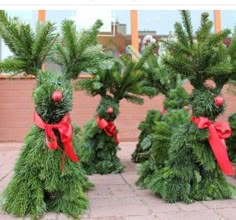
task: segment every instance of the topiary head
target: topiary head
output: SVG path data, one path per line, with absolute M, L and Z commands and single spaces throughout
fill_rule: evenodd
M 108 121 L 114 121 L 117 117 L 119 113 L 119 104 L 116 100 L 109 96 L 104 96 L 106 97 L 102 97 L 102 99 L 99 105 L 96 110 L 97 113 L 99 117 L 107 120 Z
M 65 79 L 61 76 L 57 74 L 49 72 L 39 72 L 37 76 L 37 86 L 33 92 L 33 97 L 35 104 L 35 108 L 37 112 L 44 122 L 51 124 L 58 123 L 66 113 L 72 110 L 72 88 L 69 81 Z
M 212 120 L 215 120 L 217 116 L 218 116 L 224 112 L 224 100 L 222 96 L 220 95 L 218 91 L 212 88 L 205 88 L 207 87 L 200 89 L 194 89 L 194 90 L 191 97 L 192 101 L 191 100 L 193 115 L 199 117 L 206 117 Z

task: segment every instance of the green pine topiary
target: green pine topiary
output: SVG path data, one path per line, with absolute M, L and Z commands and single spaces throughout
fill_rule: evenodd
M 60 212 L 76 218 L 88 207 L 88 203 L 85 192 L 93 185 L 87 179 L 79 161 L 78 152 L 78 136 L 79 128 L 71 125 L 69 117 L 69 112 L 72 108 L 72 87 L 68 81 L 54 73 L 40 72 L 37 78 L 37 86 L 34 90 L 33 97 L 35 104 L 34 124 L 25 138 L 23 147 L 14 169 L 14 175 L 8 186 L 4 191 L 1 199 L 3 211 L 19 217 L 30 215 L 32 219 L 37 219 L 42 216 L 46 211 L 50 211 L 60 213 Z
M 145 62 L 152 52 L 155 45 L 151 45 L 142 56 L 135 62 L 130 56 L 122 55 L 119 59 L 112 61 L 107 61 L 106 65 L 97 69 L 96 73 L 93 73 L 91 78 L 83 79 L 79 80 L 74 86 L 78 89 L 85 90 L 89 95 L 93 96 L 100 95 L 101 99 L 96 111 L 96 116 L 86 124 L 83 133 L 81 143 L 80 141 L 82 160 L 81 158 L 82 163 L 88 174 L 98 173 L 102 174 L 115 173 L 120 173 L 124 167 L 117 156 L 118 145 L 119 143 L 117 135 L 117 129 L 114 123 L 114 121 L 117 117 L 119 113 L 119 104 L 120 100 L 124 99 L 136 104 L 143 104 L 143 99 L 142 95 L 147 95 L 151 96 L 155 94 L 155 90 L 146 83 L 144 75 L 144 66 Z
M 54 32 L 55 26 L 48 22 L 38 24 L 35 33 L 30 26 L 21 22 L 17 19 L 10 19 L 4 11 L 0 11 L 0 35 L 13 54 L 11 57 L 6 59 L 0 63 L 0 71 L 17 73 L 21 72 L 28 75 L 33 74 L 36 78 L 37 82 L 37 86 L 34 91 L 33 96 L 36 107 L 36 112 L 35 117 L 39 123 L 31 128 L 25 139 L 23 148 L 20 157 L 15 166 L 15 175 L 3 194 L 1 202 L 4 210 L 17 216 L 23 216 L 30 215 L 33 219 L 37 219 L 47 211 L 61 212 L 76 218 L 87 208 L 88 202 L 85 193 L 92 185 L 87 179 L 81 166 L 78 162 L 78 158 L 79 128 L 76 126 L 71 126 L 68 113 L 72 108 L 72 89 L 69 80 L 81 72 L 81 68 L 76 71 L 76 64 L 78 68 L 78 60 L 71 55 L 73 46 L 70 45 L 69 41 L 74 42 L 73 36 L 77 36 L 69 26 L 74 23 L 66 20 L 63 24 L 65 29 L 64 46 L 62 52 L 65 52 L 67 63 L 59 63 L 64 71 L 60 77 L 55 73 L 48 73 L 39 71 L 44 61 L 52 58 L 51 51 L 55 51 L 54 45 L 58 47 L 59 40 L 58 35 Z M 86 70 L 86 62 L 88 64 L 89 46 L 95 45 L 97 30 L 101 24 L 98 22 L 92 31 L 82 32 L 78 41 L 76 38 L 76 46 L 80 46 L 78 53 L 83 51 L 82 59 L 79 60 L 79 64 Z M 62 60 L 63 53 L 58 53 L 58 61 Z M 59 123 L 64 125 L 61 129 L 59 125 L 53 125 Z M 45 140 L 45 132 L 48 134 L 49 138 Z M 72 135 L 72 139 L 67 136 L 70 132 Z M 64 130 L 61 134 L 59 130 Z M 79 40 L 84 39 L 82 43 Z M 89 42 L 87 45 L 83 43 Z M 101 51 L 99 53 L 103 55 Z
M 192 108 L 192 117 L 184 110 L 179 110 L 174 112 L 170 112 L 170 116 L 166 115 L 167 122 L 159 122 L 159 130 L 155 134 L 156 139 L 164 142 L 156 142 L 156 146 L 152 150 L 152 155 L 155 165 L 150 176 L 142 182 L 147 187 L 162 198 L 169 202 L 182 201 L 189 203 L 195 200 L 202 200 L 225 199 L 232 198 L 233 188 L 226 180 L 224 174 L 229 175 L 235 175 L 235 172 L 226 155 L 223 164 L 228 162 L 226 170 L 217 159 L 212 149 L 216 148 L 221 150 L 221 157 L 225 150 L 225 146 L 220 144 L 221 142 L 218 134 L 214 134 L 216 128 L 223 138 L 227 138 L 230 133 L 227 124 L 215 123 L 215 119 L 224 112 L 224 100 L 221 95 L 221 91 L 223 87 L 233 75 L 235 70 L 234 65 L 235 50 L 231 50 L 235 45 L 235 38 L 228 49 L 223 43 L 223 39 L 231 32 L 228 30 L 224 30 L 220 33 L 211 33 L 212 22 L 208 20 L 208 13 L 203 13 L 201 19 L 201 25 L 196 34 L 193 33 L 189 11 L 181 11 L 182 23 L 176 23 L 175 26 L 176 41 L 169 40 L 164 42 L 168 48 L 169 54 L 164 59 L 165 66 L 172 71 L 179 74 L 184 78 L 188 78 L 194 88 L 190 97 L 190 104 Z

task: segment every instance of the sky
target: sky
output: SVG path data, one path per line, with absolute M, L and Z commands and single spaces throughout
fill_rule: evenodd
M 101 31 L 111 31 L 111 21 L 118 21 L 119 23 L 123 23 L 127 25 L 127 34 L 130 34 L 130 10 L 119 10 L 103 9 L 99 8 L 99 10 L 95 7 L 89 12 L 80 8 L 75 8 L 75 10 L 47 10 L 46 18 L 52 22 L 56 22 L 59 30 L 60 22 L 64 19 L 75 19 L 78 27 L 83 28 L 90 27 L 94 23 L 97 18 L 102 19 L 104 24 Z M 138 10 L 138 22 L 139 30 L 152 31 L 156 31 L 156 33 L 160 35 L 165 35 L 170 33 L 168 32 L 173 31 L 174 23 L 181 20 L 180 14 L 178 10 Z M 29 22 L 33 27 L 37 20 L 37 10 L 7 10 L 9 16 L 19 17 L 21 20 Z M 222 29 L 227 28 L 233 30 L 236 23 L 236 10 L 221 10 L 222 25 Z M 192 24 L 195 31 L 198 28 L 200 23 L 200 16 L 203 11 L 208 12 L 210 20 L 214 20 L 213 14 L 213 10 L 191 10 L 191 16 Z M 9 52 L 5 46 L 3 46 L 1 59 L 9 56 Z
M 130 35 L 130 10 L 112 10 L 108 9 L 98 10 L 97 11 L 95 6 L 91 11 L 91 12 L 78 8 L 74 10 L 47 10 L 47 19 L 59 24 L 62 20 L 68 18 L 76 20 L 79 27 L 84 28 L 92 25 L 97 18 L 104 20 L 104 25 L 103 30 L 110 30 L 110 23 L 112 20 L 127 24 L 127 30 Z M 139 30 L 153 30 L 160 34 L 168 34 L 171 29 L 172 31 L 173 26 L 176 21 L 180 21 L 180 14 L 178 10 L 138 10 L 139 21 L 138 19 Z M 9 16 L 17 16 L 24 20 L 28 20 L 32 24 L 36 23 L 37 17 L 37 10 L 8 10 Z M 236 24 L 236 10 L 221 10 L 222 22 L 222 28 L 228 28 L 233 29 Z M 208 12 L 212 21 L 213 19 L 213 10 L 191 10 L 191 16 L 193 24 L 194 29 L 198 28 L 200 21 L 200 16 L 202 12 Z

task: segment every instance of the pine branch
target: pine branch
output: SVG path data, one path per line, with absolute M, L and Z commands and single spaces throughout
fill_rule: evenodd
M 181 14 L 183 25 L 184 26 L 188 36 L 188 39 L 192 48 L 193 45 L 193 30 L 191 22 L 191 19 L 190 12 L 185 10 L 183 10 L 182 9 Z
M 79 50 L 77 43 L 77 35 L 76 26 L 74 22 L 75 21 L 69 20 L 66 20 L 62 21 L 61 29 L 63 38 L 63 43 L 66 48 L 67 48 L 69 56 L 71 60 L 75 58 L 77 58 Z
M 6 59 L 2 62 L 0 62 L 0 72 L 6 72 L 4 73 L 15 72 L 24 72 L 25 68 L 26 68 L 25 63 L 24 61 L 8 58 Z M 32 74 L 34 74 L 33 72 Z
M 101 67 L 110 57 L 102 51 L 104 49 L 99 45 L 98 45 L 96 40 L 99 29 L 102 24 L 100 20 L 97 20 L 93 26 L 89 29 L 81 31 L 82 32 L 77 32 L 76 27 L 74 21 L 68 20 L 64 20 L 62 23 L 62 34 L 61 38 L 57 42 L 53 52 L 51 55 L 50 59 L 59 65 L 64 73 L 66 78 L 71 79 L 76 79 L 77 77 L 82 71 L 87 72 L 94 73 L 97 67 Z
M 143 98 L 141 98 L 141 97 L 129 94 L 125 94 L 127 95 L 124 95 L 124 97 L 127 101 L 135 104 L 139 104 L 140 105 L 144 103 Z
M 97 20 L 90 30 L 87 30 L 83 31 L 79 39 L 79 40 L 81 43 L 80 45 L 79 43 L 78 51 L 84 51 L 87 47 L 87 45 L 92 45 L 96 44 L 96 39 L 99 32 L 99 30 L 103 24 L 101 20 Z
M 205 40 L 210 33 L 213 25 L 213 22 L 209 21 L 208 16 L 209 18 L 209 14 L 207 13 L 202 13 L 201 18 L 201 25 L 196 33 L 196 37 L 199 43 L 200 42 L 201 42 Z
M 1 11 L 0 16 L 0 35 L 10 50 L 13 54 L 10 59 L 11 60 L 7 59 L 0 64 L 4 67 L 6 71 L 23 72 L 27 74 L 32 74 L 36 75 L 42 64 L 46 59 L 57 37 L 58 36 L 54 33 L 55 29 L 55 25 L 48 22 L 38 24 L 35 33 L 32 29 L 29 24 L 25 24 L 17 19 L 12 19 L 8 17 L 6 13 Z M 9 64 L 12 64 L 12 68 L 9 67 Z
M 35 39 L 32 46 L 32 55 L 35 60 L 41 64 L 42 64 L 45 59 L 48 55 L 50 50 L 55 42 L 59 34 L 55 35 L 54 32 L 56 29 L 56 27 L 51 23 L 45 23 L 39 22 L 37 25 L 36 30 Z
M 181 24 L 180 23 L 176 23 L 174 26 L 175 30 L 175 33 L 179 42 L 179 46 L 180 45 L 187 49 L 188 48 L 189 48 L 188 40 L 187 36 L 186 36 Z M 175 45 L 176 48 L 177 45 Z M 176 42 L 174 43 L 176 44 Z

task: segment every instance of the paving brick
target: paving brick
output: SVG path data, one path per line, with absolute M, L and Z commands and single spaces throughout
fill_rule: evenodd
M 104 185 L 95 185 L 95 187 L 88 192 L 88 196 L 90 199 L 97 198 L 110 198 L 112 195 L 112 193 L 109 187 L 110 186 Z
M 200 212 L 198 211 L 181 212 L 177 212 L 161 213 L 157 214 L 157 216 L 158 220 L 224 220 L 223 218 L 212 210 L 205 210 Z
M 132 174 L 136 172 L 136 170 L 135 166 L 130 166 L 129 163 L 125 162 L 127 163 L 123 162 L 122 163 L 125 167 L 124 172 L 127 174 Z
M 62 214 L 58 214 L 57 216 L 57 220 L 73 220 L 73 218 L 66 216 L 68 215 Z
M 219 200 L 207 201 L 203 201 L 202 203 L 207 206 L 207 207 L 211 209 L 222 208 L 230 208 L 235 207 L 236 209 L 236 200 L 232 199 L 227 199 L 229 200 Z
M 125 183 L 123 179 L 120 174 L 114 174 L 104 175 L 94 174 L 96 175 L 89 176 L 89 180 L 93 183 L 98 185 L 100 184 L 105 185 L 109 184 L 107 185 L 118 184 L 125 184 Z
M 4 214 L 0 213 L 0 220 L 23 220 L 23 218 L 18 218 L 11 215 Z
M 115 206 L 104 207 L 106 206 L 100 207 L 93 207 L 91 210 L 90 218 L 91 217 L 95 217 L 100 216 L 98 217 L 115 216 L 123 216 L 132 215 L 143 216 L 150 215 L 151 213 L 149 209 L 147 207 L 138 205 L 127 205 L 125 206 L 119 206 L 113 207 Z M 122 203 L 124 202 L 122 201 L 121 201 Z
M 136 180 L 137 182 L 139 175 L 138 177 L 137 171 L 133 171 L 135 172 L 129 174 L 123 173 L 121 175 L 126 183 L 127 183 L 133 187 L 134 185 L 135 187 Z M 136 186 L 135 188 L 137 188 Z
M 106 217 L 97 217 L 91 218 L 88 220 L 123 220 L 123 218 L 121 217 L 113 216 L 110 216 Z
M 203 210 L 209 209 L 207 207 L 200 202 L 195 202 L 190 204 L 186 204 L 181 202 L 178 202 L 177 205 L 181 210 L 186 211 L 195 211 L 200 210 L 198 211 Z
M 45 220 L 56 220 L 57 218 L 57 214 L 55 213 L 47 213 L 40 219 Z
M 59 215 L 58 213 L 56 220 L 75 220 L 73 218 L 61 213 Z M 90 218 L 89 218 L 87 213 L 83 214 L 85 215 L 78 216 L 81 217 L 78 219 L 83 220 L 90 220 Z
M 221 209 L 216 209 L 217 214 L 218 213 L 224 218 L 228 220 L 235 220 L 236 218 L 236 209 L 234 208 L 225 208 Z
M 122 207 L 130 205 L 137 206 L 143 206 L 143 205 L 142 201 L 136 198 L 130 198 L 132 197 L 124 198 L 115 198 L 111 197 L 111 198 L 92 199 L 90 199 L 90 210 L 92 211 L 93 207 L 94 208 L 106 207 L 107 209 L 111 208 Z
M 153 212 L 153 213 L 168 212 L 180 211 L 181 210 L 178 206 L 177 203 L 169 203 L 153 195 L 148 196 L 150 197 L 146 197 L 142 198 L 143 202 L 149 206 Z
M 149 215 L 147 216 L 128 216 L 124 217 L 124 220 L 157 220 L 157 218 L 153 215 Z
M 117 198 L 131 197 L 135 197 L 136 196 L 133 189 L 130 186 L 126 185 L 110 185 L 109 188 L 113 196 Z

